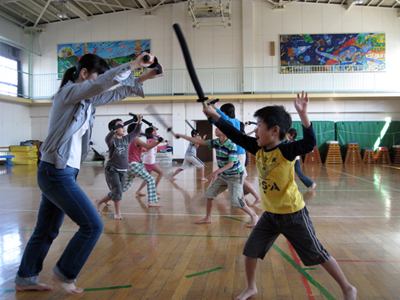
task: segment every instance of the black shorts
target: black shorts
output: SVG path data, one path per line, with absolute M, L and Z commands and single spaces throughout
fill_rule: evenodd
M 315 231 L 306 207 L 294 213 L 286 214 L 276 214 L 268 212 L 264 212 L 248 238 L 243 251 L 243 255 L 253 258 L 259 258 L 263 259 L 279 235 L 283 234 L 291 244 L 299 256 L 305 266 L 317 265 L 325 262 L 330 259 L 330 255 L 323 247 L 317 238 Z

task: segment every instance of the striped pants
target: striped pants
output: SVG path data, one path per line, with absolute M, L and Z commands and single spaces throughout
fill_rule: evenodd
M 148 201 L 149 203 L 153 203 L 158 201 L 157 198 L 155 184 L 153 177 L 147 171 L 144 167 L 143 164 L 136 162 L 131 162 L 126 173 L 125 184 L 123 188 L 123 192 L 127 191 L 130 187 L 134 178 L 137 177 L 141 178 L 143 180 L 147 183 L 148 197 Z

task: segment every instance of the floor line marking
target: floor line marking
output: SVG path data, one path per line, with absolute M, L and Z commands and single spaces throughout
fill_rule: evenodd
M 307 282 L 307 278 L 302 274 L 301 273 L 301 278 L 307 294 L 309 300 L 315 300 L 314 296 L 312 295 L 312 291 L 308 281 Z M 286 240 L 290 250 L 295 263 L 296 264 L 301 268 L 300 261 L 293 247 L 288 240 Z M 305 270 L 304 268 L 301 269 Z
M 286 253 L 273 243 L 273 248 L 279 253 L 293 266 L 313 285 L 328 299 L 331 300 L 336 300 L 322 285 L 318 283 L 315 279 L 299 266 L 295 263 L 293 259 L 289 257 Z
M 94 288 L 84 289 L 84 291 L 92 291 L 107 290 L 120 289 L 127 288 L 131 288 L 134 286 L 130 285 L 126 285 L 124 286 L 116 286 L 108 287 Z
M 219 270 L 223 269 L 223 267 L 219 267 L 212 269 L 197 273 L 184 276 L 187 278 L 189 278 L 205 274 Z

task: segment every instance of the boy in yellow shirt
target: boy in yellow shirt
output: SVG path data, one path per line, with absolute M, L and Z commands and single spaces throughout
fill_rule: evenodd
M 309 101 L 307 93 L 302 92 L 301 97 L 298 93 L 294 104 L 302 122 L 304 139 L 289 143 L 282 143 L 292 123 L 290 115 L 286 112 L 283 106 L 267 106 L 256 111 L 254 115 L 257 119 L 256 137 L 251 137 L 243 134 L 228 123 L 211 107 L 203 110 L 205 114 L 218 120 L 215 124 L 228 138 L 256 156 L 256 161 L 260 186 L 261 206 L 265 210 L 249 237 L 243 251 L 245 258 L 245 266 L 247 282 L 247 288 L 235 300 L 245 300 L 257 294 L 256 279 L 256 270 L 259 257 L 263 259 L 279 235 L 283 234 L 294 248 L 304 264 L 308 266 L 320 264 L 337 282 L 341 288 L 344 300 L 355 300 L 357 295 L 357 289 L 349 283 L 335 259 L 322 247 L 317 237 L 302 196 L 294 180 L 294 164 L 298 155 L 302 155 L 312 151 L 316 144 L 316 138 L 314 130 L 307 114 Z

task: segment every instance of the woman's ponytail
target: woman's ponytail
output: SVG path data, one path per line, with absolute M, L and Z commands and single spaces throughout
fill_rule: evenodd
M 75 66 L 68 69 L 67 70 L 64 74 L 61 82 L 59 90 L 60 89 L 67 83 L 67 82 L 71 80 L 72 81 L 76 80 L 79 76 L 78 72 L 77 74 L 77 70 L 76 66 Z

